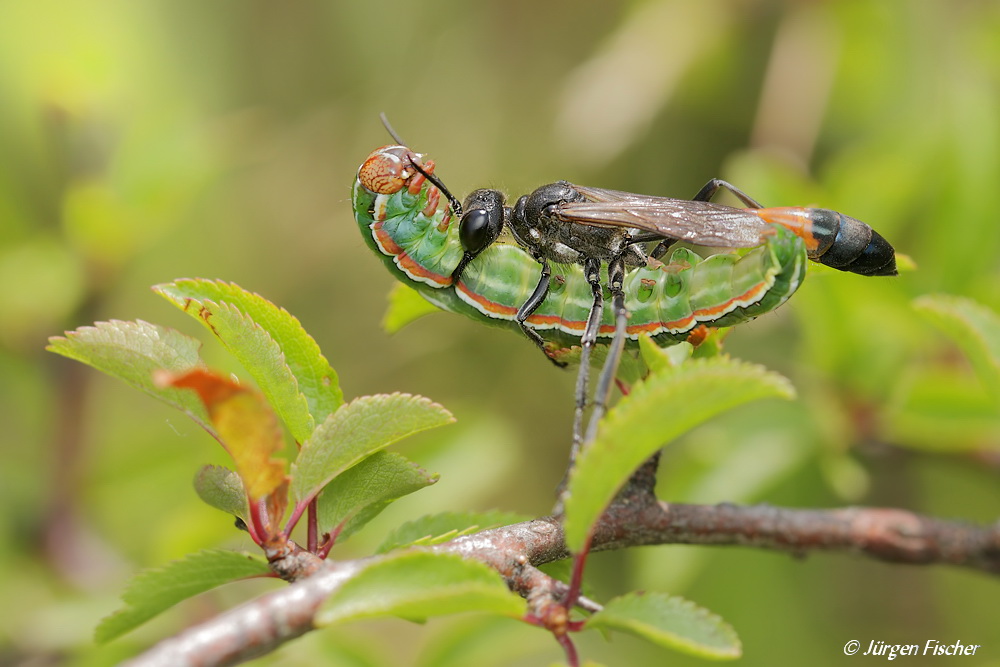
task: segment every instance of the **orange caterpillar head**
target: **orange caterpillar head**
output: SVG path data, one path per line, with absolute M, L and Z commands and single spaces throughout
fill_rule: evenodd
M 406 147 L 399 145 L 387 145 L 373 151 L 363 163 L 359 169 L 357 178 L 363 187 L 377 194 L 394 194 L 410 184 L 411 179 L 417 176 L 422 185 L 424 178 L 414 167 L 414 163 L 420 164 L 423 155 L 415 153 Z M 426 171 L 431 171 L 433 167 L 428 168 L 422 165 Z

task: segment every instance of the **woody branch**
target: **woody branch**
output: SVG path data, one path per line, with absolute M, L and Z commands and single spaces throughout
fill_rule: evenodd
M 592 550 L 604 551 L 644 545 L 680 544 L 731 545 L 784 551 L 801 556 L 813 551 L 845 551 L 888 562 L 920 565 L 943 564 L 970 568 L 1000 576 L 1000 522 L 987 526 L 937 519 L 898 509 L 857 507 L 828 510 L 789 509 L 770 506 L 704 505 L 672 504 L 653 499 L 641 492 L 630 502 L 616 502 L 595 526 Z M 367 565 L 371 559 L 324 563 L 315 575 L 300 580 L 287 587 L 242 605 L 164 641 L 129 663 L 133 667 L 234 664 L 270 652 L 285 642 L 313 629 L 313 616 L 324 599 Z M 484 561 L 506 578 L 511 587 L 538 605 L 565 590 L 562 584 L 549 579 L 535 567 L 569 556 L 559 517 L 542 518 L 483 531 L 429 549 Z M 583 606 L 593 611 L 599 606 L 584 599 Z

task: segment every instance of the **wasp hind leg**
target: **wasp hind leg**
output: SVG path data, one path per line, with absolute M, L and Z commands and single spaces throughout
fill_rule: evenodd
M 575 406 L 573 426 L 573 437 L 570 457 L 570 461 L 574 460 L 583 443 L 583 415 L 586 407 L 588 390 L 591 352 L 596 342 L 603 314 L 603 293 L 600 281 L 600 262 L 596 260 L 587 260 L 584 264 L 584 274 L 591 287 L 593 298 L 592 306 L 581 340 L 580 366 L 578 372 L 575 393 Z
M 749 208 L 763 208 L 762 205 L 741 190 L 724 180 L 713 178 L 692 198 L 692 201 L 702 201 L 706 202 L 711 201 L 712 198 L 719 189 L 724 189 L 729 191 Z
M 649 257 L 660 260 L 665 254 L 677 241 L 676 239 L 665 239 L 660 241 L 649 254 Z
M 593 399 L 593 409 L 585 436 L 584 442 L 590 442 L 595 438 L 598 425 L 606 411 L 612 385 L 617 374 L 625 343 L 628 312 L 625 307 L 625 297 L 623 289 L 624 263 L 619 257 L 608 264 L 609 288 L 611 293 L 615 323 L 615 331 L 599 376 Z

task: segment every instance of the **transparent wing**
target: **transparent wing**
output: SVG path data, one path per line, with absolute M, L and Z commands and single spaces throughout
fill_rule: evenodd
M 741 209 L 713 203 L 642 195 L 619 191 L 575 185 L 572 186 L 586 197 L 588 201 L 562 203 L 555 209 L 554 216 L 561 220 L 603 227 L 621 227 L 638 229 L 658 236 L 686 241 L 697 245 L 717 247 L 751 247 L 759 245 L 768 223 L 755 213 L 755 209 Z

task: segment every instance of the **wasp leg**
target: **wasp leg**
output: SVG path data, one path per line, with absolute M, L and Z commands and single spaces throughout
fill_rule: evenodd
M 457 284 L 461 277 L 465 269 L 470 262 L 475 259 L 479 253 L 470 251 L 465 251 L 459 263 L 453 271 L 451 277 L 452 284 Z
M 650 257 L 654 259 L 660 259 L 666 252 L 670 248 L 676 243 L 676 239 L 665 239 L 660 241 L 649 254 Z
M 589 259 L 584 262 L 584 273 L 592 291 L 593 297 L 593 302 L 586 326 L 581 339 L 581 353 L 575 393 L 576 400 L 573 427 L 573 437 L 570 457 L 570 461 L 574 460 L 582 445 L 583 414 L 586 407 L 589 377 L 591 352 L 596 342 L 603 313 L 603 294 L 600 282 L 600 261 Z
M 625 307 L 625 298 L 623 287 L 625 269 L 623 259 L 619 256 L 608 264 L 609 286 L 612 296 L 615 321 L 615 332 L 599 377 L 593 400 L 593 408 L 584 441 L 588 443 L 594 439 L 598 425 L 606 410 L 612 384 L 616 376 L 625 343 L 628 313 Z
M 533 292 L 519 309 L 515 317 L 516 321 L 526 336 L 531 340 L 545 353 L 547 358 L 560 368 L 564 368 L 567 364 L 552 358 L 546 349 L 546 343 L 539 333 L 525 324 L 526 320 L 541 304 L 545 299 L 549 290 L 551 271 L 547 261 L 543 258 L 539 260 L 542 268 L 540 278 Z
M 720 188 L 725 189 L 729 191 L 743 202 L 748 208 L 763 208 L 763 206 L 741 190 L 724 180 L 713 178 L 692 198 L 692 201 L 703 201 L 708 202 Z

